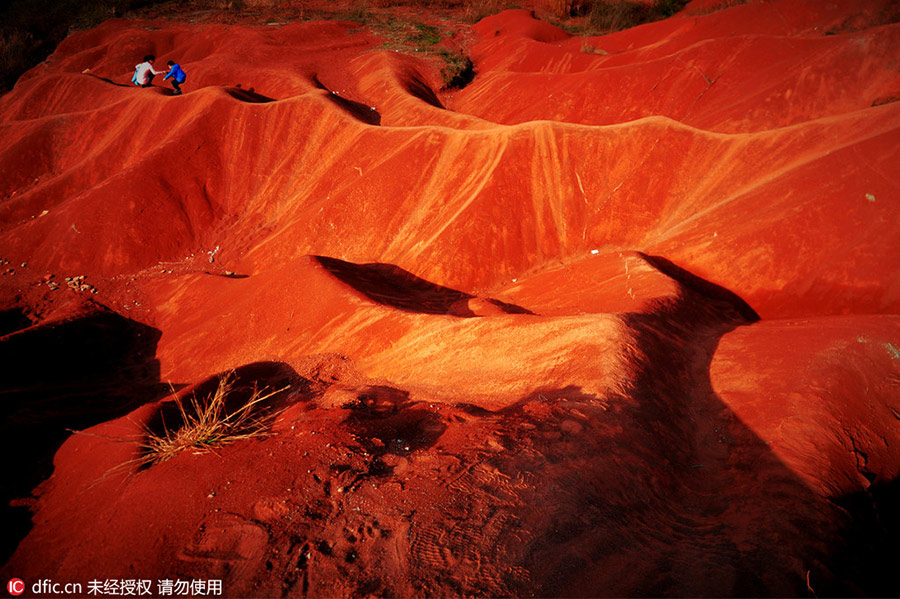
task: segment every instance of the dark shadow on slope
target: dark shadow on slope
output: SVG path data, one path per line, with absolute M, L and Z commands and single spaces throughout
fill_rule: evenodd
M 11 333 L 27 328 L 33 324 L 24 311 L 17 309 L 0 310 L 0 338 Z
M 310 81 L 316 88 L 321 90 L 330 92 L 331 90 L 326 86 L 322 83 L 317 74 L 311 75 Z
M 380 126 L 381 122 L 381 114 L 374 108 L 358 102 L 352 101 L 342 97 L 335 92 L 331 92 L 326 96 L 329 100 L 348 114 L 360 121 L 373 126 Z
M 846 552 L 859 553 L 865 548 L 855 534 L 864 524 L 859 513 L 835 509 L 827 499 L 812 492 L 717 396 L 710 380 L 710 365 L 722 335 L 760 318 L 746 302 L 731 291 L 700 278 L 659 256 L 645 256 L 646 261 L 683 285 L 683 296 L 677 301 L 661 303 L 653 312 L 622 315 L 635 338 L 630 361 L 641 366 L 620 414 L 632 423 L 633 441 L 624 442 L 654 456 L 652 460 L 661 471 L 675 473 L 677 477 L 648 496 L 664 499 L 673 517 L 672 536 L 694 546 L 692 550 L 671 546 L 656 554 L 657 569 L 637 591 L 640 595 L 719 594 L 738 596 L 804 595 L 807 591 L 803 568 L 798 569 L 798 560 L 820 576 L 819 594 L 844 596 L 871 593 L 879 588 L 878 575 L 861 561 L 853 565 L 842 558 Z M 731 582 L 715 588 L 698 582 L 715 575 Z
M 99 76 L 91 73 L 86 73 L 86 75 L 102 81 L 109 84 L 120 87 L 137 87 L 132 84 L 125 84 L 116 82 L 108 78 Z
M 401 67 L 397 75 L 397 79 L 400 85 L 411 95 L 434 107 L 444 110 L 445 109 L 436 93 L 425 81 L 421 74 L 415 68 L 408 66 Z M 327 89 L 318 79 L 314 77 L 314 83 L 322 89 Z M 450 59 L 444 58 L 449 62 Z
M 709 377 L 710 363 L 722 336 L 738 327 L 760 320 L 749 305 L 729 290 L 705 281 L 661 257 L 643 256 L 650 264 L 682 285 L 681 298 L 659 302 L 652 312 L 623 314 L 623 319 L 635 340 L 628 349 L 629 361 L 640 366 L 626 400 L 618 409 L 618 415 L 631 425 L 624 444 L 650 456 L 645 466 L 668 473 L 673 477 L 646 495 L 663 500 L 660 506 L 647 505 L 648 515 L 655 506 L 672 515 L 666 533 L 681 540 L 682 546 L 659 547 L 653 559 L 655 565 L 635 592 L 648 595 L 690 594 L 716 594 L 743 596 L 800 595 L 804 589 L 801 573 L 785 571 L 774 565 L 790 563 L 792 550 L 815 555 L 823 549 L 815 539 L 804 539 L 806 525 L 825 531 L 829 525 L 822 511 L 808 512 L 810 504 L 821 503 L 771 452 L 765 444 L 727 409 L 713 390 Z M 734 538 L 756 537 L 753 551 L 737 549 Z M 782 534 L 799 541 L 788 550 L 776 540 Z M 717 569 L 721 583 L 708 580 Z M 684 569 L 674 566 L 686 562 Z
M 311 82 L 319 89 L 328 92 L 326 97 L 334 104 L 353 117 L 369 125 L 380 126 L 381 122 L 381 115 L 375 108 L 362 103 L 357 102 L 346 99 L 341 96 L 335 91 L 328 88 L 319 80 L 318 76 L 312 75 Z
M 202 271 L 207 275 L 220 277 L 224 278 L 235 279 L 242 279 L 249 278 L 251 275 L 234 273 L 224 272 L 218 272 Z
M 413 96 L 436 108 L 445 109 L 437 95 L 422 79 L 417 72 L 411 70 L 399 76 L 404 88 Z
M 418 551 L 423 559 L 443 550 L 454 557 L 454 564 L 494 564 L 505 573 L 522 566 L 529 576 L 491 580 L 492 586 L 465 586 L 459 595 L 500 594 L 549 596 L 812 596 L 807 587 L 807 572 L 818 596 L 897 596 L 898 585 L 893 578 L 900 510 L 900 488 L 896 480 L 871 487 L 868 492 L 833 500 L 812 491 L 717 395 L 710 380 L 710 363 L 723 334 L 758 319 L 742 298 L 658 257 L 648 257 L 685 286 L 682 298 L 659 303 L 652 312 L 622 315 L 632 340 L 623 348 L 636 370 L 632 385 L 622 395 L 595 397 L 577 386 L 537 389 L 511 407 L 496 412 L 463 404 L 453 406 L 472 419 L 493 421 L 486 429 L 499 438 L 503 451 L 479 455 L 475 462 L 463 464 L 436 516 L 422 515 L 414 529 L 429 531 Z M 490 579 L 455 565 L 434 575 Z
M 159 383 L 159 365 L 155 357 L 156 346 L 161 334 L 157 329 L 129 320 L 98 306 L 93 306 L 88 313 L 68 321 L 35 326 L 0 339 L 0 359 L 4 372 L 0 383 L 0 450 L 4 456 L 0 497 L 3 502 L 4 543 L 2 549 L 4 563 L 31 527 L 30 514 L 22 507 L 8 507 L 11 500 L 30 496 L 32 489 L 52 474 L 52 458 L 72 429 L 83 429 L 126 414 L 142 404 L 159 398 L 167 392 L 167 387 Z
M 394 467 L 388 463 L 387 456 L 403 457 L 433 446 L 448 427 L 439 415 L 422 403 L 411 400 L 407 391 L 384 385 L 372 385 L 361 389 L 354 401 L 341 407 L 349 412 L 344 422 L 356 440 L 373 458 L 369 471 L 357 475 L 351 484 L 351 488 L 371 476 L 387 476 L 394 473 Z
M 900 562 L 900 489 L 900 478 L 889 481 L 877 481 L 864 491 L 835 498 L 833 502 L 848 514 L 853 524 L 846 532 L 846 543 L 835 556 L 835 562 L 843 565 L 844 569 L 860 576 L 857 587 L 869 597 L 900 597 L 900 582 L 896 581 L 895 568 Z
M 738 316 L 749 324 L 761 319 L 754 309 L 736 294 L 725 288 L 705 280 L 676 265 L 668 259 L 637 252 L 640 256 L 652 266 L 685 287 L 710 299 L 720 308 L 727 312 L 736 311 Z
M 534 312 L 515 304 L 505 302 L 492 298 L 490 298 L 485 301 L 507 314 L 534 314 Z
M 379 263 L 357 264 L 323 256 L 314 257 L 330 274 L 376 303 L 404 311 L 416 313 L 452 315 L 466 317 L 477 316 L 468 306 L 468 300 L 476 297 L 469 294 L 435 284 L 420 278 L 394 265 Z M 526 308 L 494 300 L 487 301 L 506 314 L 532 314 Z
M 236 87 L 223 87 L 224 91 L 237 100 L 248 103 L 268 103 L 276 101 L 275 99 L 256 93 L 253 88 L 246 90 Z

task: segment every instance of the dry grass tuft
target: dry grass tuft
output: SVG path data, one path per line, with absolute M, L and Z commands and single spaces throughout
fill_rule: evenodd
M 271 392 L 255 389 L 247 400 L 236 408 L 229 410 L 227 401 L 233 390 L 232 375 L 226 375 L 221 378 L 215 392 L 204 400 L 200 400 L 194 395 L 190 396 L 189 405 L 185 406 L 184 398 L 175 399 L 181 420 L 180 425 L 170 430 L 163 420 L 163 430 L 161 434 L 147 429 L 147 437 L 142 446 L 145 455 L 133 461 L 140 466 L 150 466 L 162 463 L 185 451 L 204 453 L 237 441 L 267 435 L 268 423 L 271 415 L 260 409 L 264 401 L 287 389 L 287 387 Z
M 582 45 L 580 49 L 581 53 L 591 54 L 608 55 L 609 53 L 601 48 L 596 47 L 589 42 L 585 41 Z

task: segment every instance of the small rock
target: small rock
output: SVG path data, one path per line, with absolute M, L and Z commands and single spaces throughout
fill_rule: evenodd
M 583 425 L 578 422 L 574 420 L 568 419 L 564 419 L 560 424 L 560 429 L 564 432 L 577 435 L 583 431 Z

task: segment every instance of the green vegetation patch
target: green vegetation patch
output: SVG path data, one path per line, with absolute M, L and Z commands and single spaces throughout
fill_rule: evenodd
M 566 3 L 564 13 L 558 16 L 566 19 L 581 18 L 580 23 L 557 22 L 556 25 L 575 35 L 600 35 L 624 30 L 643 24 L 668 18 L 683 9 L 687 2 L 683 0 L 655 0 L 651 5 L 627 0 L 586 0 Z

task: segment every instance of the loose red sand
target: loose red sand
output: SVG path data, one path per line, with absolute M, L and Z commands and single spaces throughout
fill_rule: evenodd
M 169 18 L 113 21 L 73 35 L 0 100 L 0 346 L 7 529 L 5 577 L 62 582 L 149 579 L 222 579 L 225 596 L 754 596 L 899 595 L 894 573 L 900 527 L 900 72 L 900 15 L 890 1 L 778 0 L 742 3 L 697 0 L 671 19 L 600 37 L 576 38 L 523 10 L 506 11 L 469 27 L 456 21 L 453 45 L 468 44 L 477 75 L 465 89 L 442 91 L 438 60 L 383 48 L 379 32 L 349 21 L 294 22 L 269 26 Z M 177 421 L 168 385 L 201 396 L 233 369 L 241 389 L 288 387 L 269 401 L 271 435 L 139 468 L 146 431 Z M 134 63 L 149 52 L 181 63 L 189 76 L 183 96 L 127 85 Z

